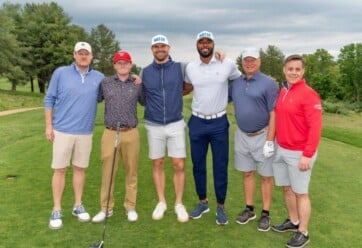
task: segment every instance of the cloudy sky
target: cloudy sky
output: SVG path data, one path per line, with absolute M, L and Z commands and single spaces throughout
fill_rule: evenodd
M 277 46 L 286 55 L 294 53 L 312 53 L 319 48 L 323 48 L 329 51 L 333 56 L 337 56 L 340 49 L 349 43 L 362 43 L 362 0 L 302 0 L 298 1 L 272 0 L 166 0 L 133 0 L 129 1 L 115 0 L 57 0 L 57 2 L 72 19 L 73 23 L 81 26 L 89 31 L 100 24 L 104 24 L 115 33 L 122 49 L 130 52 L 135 63 L 139 66 L 144 66 L 152 62 L 152 55 L 150 51 L 150 42 L 152 35 L 163 34 L 167 36 L 171 45 L 171 55 L 174 60 L 186 62 L 197 58 L 197 52 L 195 46 L 195 38 L 197 33 L 203 30 L 207 30 L 214 33 L 216 48 L 225 51 L 228 57 L 235 59 L 239 56 L 244 47 L 253 46 L 264 49 L 269 45 Z M 18 0 L 9 2 L 20 3 L 33 2 L 37 3 L 48 2 L 43 0 L 25 1 Z

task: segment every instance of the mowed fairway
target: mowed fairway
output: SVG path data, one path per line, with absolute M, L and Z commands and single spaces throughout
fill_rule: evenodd
M 0 247 L 86 247 L 102 238 L 103 224 L 80 223 L 71 214 L 73 199 L 71 183 L 71 170 L 68 171 L 66 186 L 63 199 L 63 228 L 57 231 L 49 230 L 48 223 L 52 206 L 51 187 L 52 172 L 50 168 L 51 146 L 44 138 L 44 110 L 35 110 L 7 116 L 0 116 Z M 167 184 L 166 195 L 168 202 L 168 209 L 164 218 L 159 221 L 153 221 L 150 215 L 157 202 L 152 180 L 151 162 L 148 158 L 147 140 L 143 120 L 143 108 L 139 107 L 140 124 L 139 128 L 142 140 L 141 154 L 139 168 L 139 186 L 137 208 L 139 215 L 139 221 L 135 223 L 127 222 L 123 208 L 124 183 L 121 165 L 116 180 L 116 204 L 114 216 L 108 220 L 105 247 L 264 247 L 284 247 L 285 242 L 292 236 L 288 233 L 262 232 L 257 231 L 257 219 L 245 225 L 238 225 L 234 220 L 245 205 L 242 190 L 242 175 L 233 168 L 233 133 L 236 125 L 232 115 L 233 109 L 229 105 L 230 135 L 229 187 L 226 205 L 226 210 L 229 217 L 229 224 L 223 227 L 215 225 L 215 200 L 210 157 L 208 167 L 208 183 L 210 207 L 211 211 L 198 220 L 194 220 L 183 224 L 177 222 L 173 209 L 174 196 L 172 182 L 172 168 L 168 159 L 166 164 Z M 309 232 L 311 241 L 308 247 L 361 247 L 362 241 L 360 233 L 361 228 L 362 180 L 362 116 L 338 116 L 326 114 L 324 120 L 325 127 L 316 164 L 313 173 L 310 191 L 313 206 Z M 87 176 L 83 201 L 86 208 L 93 217 L 99 210 L 99 194 L 101 174 L 100 141 L 103 129 L 103 105 L 100 104 L 95 127 L 93 149 L 90 167 L 87 171 Z M 187 171 L 187 184 L 183 202 L 190 211 L 197 202 L 193 181 L 191 160 L 189 156 L 186 161 Z M 280 188 L 275 188 L 271 213 L 272 223 L 279 223 L 287 217 Z M 185 120 L 189 119 L 191 98 L 187 97 L 185 101 Z M 261 211 L 259 180 L 256 198 L 257 215 Z

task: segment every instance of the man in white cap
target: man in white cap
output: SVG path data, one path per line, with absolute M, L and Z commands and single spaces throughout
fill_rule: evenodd
M 185 81 L 192 85 L 194 91 L 192 103 L 192 114 L 188 123 L 191 148 L 191 153 L 193 165 L 193 172 L 197 195 L 198 193 L 199 202 L 196 207 L 190 214 L 191 219 L 198 219 L 205 213 L 209 211 L 207 195 L 207 183 L 206 160 L 209 143 L 211 146 L 213 161 L 213 167 L 214 185 L 217 203 L 216 216 L 216 223 L 223 226 L 229 222 L 225 212 L 224 205 L 226 197 L 228 180 L 229 124 L 226 113 L 226 109 L 228 102 L 228 80 L 233 80 L 239 77 L 241 74 L 234 62 L 229 59 L 221 61 L 217 60 L 214 55 L 214 37 L 212 33 L 208 31 L 202 31 L 197 35 L 196 44 L 197 50 L 200 58 L 188 64 L 186 68 L 186 76 Z
M 234 137 L 234 161 L 236 170 L 243 172 L 243 182 L 246 204 L 245 208 L 236 219 L 237 224 L 245 224 L 256 218 L 254 202 L 254 197 L 256 189 L 256 180 L 255 175 L 257 171 L 261 176 L 262 209 L 257 230 L 262 231 L 268 231 L 270 228 L 270 223 L 269 212 L 272 200 L 273 186 L 273 176 L 272 163 L 274 151 L 275 121 L 275 117 L 274 108 L 278 94 L 278 84 L 270 77 L 260 72 L 261 61 L 259 55 L 259 51 L 253 47 L 248 47 L 242 53 L 242 67 L 245 74 L 233 81 L 229 88 L 229 101 L 233 101 L 234 105 L 236 119 L 238 127 L 235 132 Z
M 92 144 L 92 138 L 97 106 L 97 100 L 100 82 L 104 78 L 103 74 L 91 68 L 90 65 L 93 57 L 91 46 L 86 42 L 81 41 L 75 44 L 73 55 L 75 61 L 70 65 L 57 68 L 53 73 L 44 102 L 45 109 L 46 139 L 53 143 L 53 155 L 51 167 L 54 171 L 52 179 L 53 207 L 48 228 L 54 229 L 58 229 L 62 227 L 62 219 L 61 202 L 65 184 L 65 177 L 67 168 L 72 164 L 73 170 L 74 205 L 72 214 L 77 217 L 79 221 L 86 222 L 90 220 L 90 216 L 86 211 L 82 203 L 82 197 L 85 180 L 85 170 L 88 166 Z
M 167 37 L 163 35 L 157 35 L 151 38 L 151 50 L 154 57 L 154 61 L 142 70 L 141 74 L 146 101 L 144 116 L 148 139 L 149 151 L 149 156 L 153 163 L 153 180 L 158 198 L 158 202 L 152 214 L 152 219 L 157 220 L 162 219 L 167 208 L 165 193 L 165 174 L 164 170 L 165 158 L 165 150 L 167 149 L 169 158 L 171 157 L 174 171 L 173 179 L 175 194 L 175 201 L 174 210 L 177 216 L 178 222 L 187 222 L 189 217 L 185 207 L 182 202 L 185 184 L 185 170 L 184 165 L 186 153 L 185 124 L 182 111 L 183 107 L 184 73 L 184 65 L 173 61 L 169 55 L 170 47 Z

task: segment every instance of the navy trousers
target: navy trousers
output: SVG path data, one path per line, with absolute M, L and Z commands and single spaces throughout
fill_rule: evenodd
M 212 153 L 214 187 L 217 203 L 224 204 L 226 196 L 228 181 L 229 132 L 229 123 L 226 115 L 223 115 L 222 117 L 210 120 L 206 120 L 192 115 L 188 123 L 190 140 L 191 156 L 193 164 L 193 173 L 196 190 L 200 200 L 203 200 L 207 198 L 207 166 L 206 161 L 209 144 L 210 144 Z

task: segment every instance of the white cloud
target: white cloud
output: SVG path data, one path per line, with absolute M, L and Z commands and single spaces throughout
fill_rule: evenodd
M 145 66 L 153 60 L 150 50 L 150 40 L 153 35 L 161 33 L 167 36 L 172 45 L 171 56 L 176 60 L 189 61 L 197 57 L 195 45 L 195 36 L 199 31 L 208 30 L 214 33 L 216 41 L 216 48 L 224 50 L 230 58 L 235 59 L 244 47 L 253 45 L 264 49 L 269 45 L 277 46 L 284 54 L 299 53 L 311 53 L 320 47 L 328 50 L 332 55 L 337 56 L 340 49 L 345 45 L 352 43 L 362 42 L 362 28 L 361 24 L 362 1 L 358 0 L 333 1 L 327 0 L 306 0 L 302 1 L 268 0 L 247 0 L 243 1 L 233 0 L 214 1 L 206 0 L 175 0 L 171 1 L 161 0 L 135 0 L 131 1 L 97 0 L 61 0 L 57 2 L 72 19 L 72 22 L 89 30 L 102 23 L 112 30 L 120 42 L 122 48 L 129 51 L 133 56 L 135 63 L 140 66 Z M 37 0 L 31 2 L 43 3 L 51 1 Z M 31 1 L 15 1 L 19 3 L 25 3 Z

